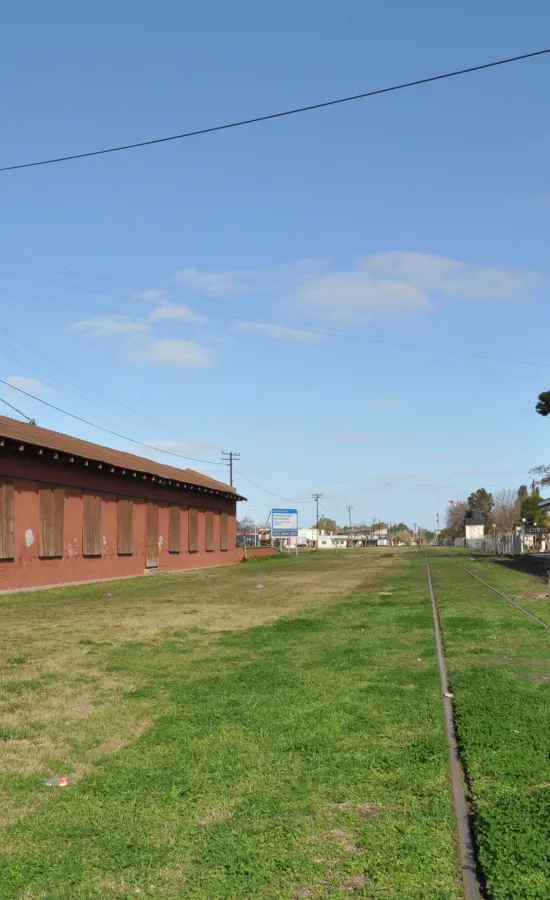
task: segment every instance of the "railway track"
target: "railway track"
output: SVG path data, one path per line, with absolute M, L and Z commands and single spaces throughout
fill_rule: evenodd
M 458 564 L 456 564 L 459 569 L 466 573 L 499 596 L 505 600 L 511 605 L 527 616 L 532 620 L 541 626 L 547 629 L 550 629 L 550 624 L 539 618 L 524 608 L 516 602 L 468 569 Z
M 437 655 L 440 672 L 447 739 L 449 750 L 451 778 L 456 818 L 461 871 L 465 900 L 480 900 L 485 896 L 480 885 L 480 868 L 477 861 L 475 836 L 471 826 L 471 819 L 467 796 L 467 782 L 459 751 L 459 736 L 456 729 L 454 711 L 454 699 L 449 685 L 439 610 L 428 555 L 425 556 L 427 575 L 432 608 Z M 550 629 L 550 624 L 527 610 L 514 600 L 467 568 L 457 563 L 456 567 L 504 600 L 522 614 L 544 629 Z
M 466 782 L 459 754 L 453 704 L 453 697 L 449 687 L 439 612 L 428 557 L 426 556 L 427 575 L 432 608 L 437 655 L 440 672 L 447 741 L 449 749 L 451 780 L 454 800 L 461 871 L 465 900 L 482 900 L 478 883 L 474 836 L 470 824 L 470 818 L 465 786 Z

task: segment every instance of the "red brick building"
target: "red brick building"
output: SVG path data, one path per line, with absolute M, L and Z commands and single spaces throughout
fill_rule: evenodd
M 237 563 L 243 554 L 236 547 L 236 502 L 242 499 L 234 488 L 189 469 L 179 469 L 8 418 L 0 415 L 0 591 L 139 575 L 150 571 L 172 571 Z

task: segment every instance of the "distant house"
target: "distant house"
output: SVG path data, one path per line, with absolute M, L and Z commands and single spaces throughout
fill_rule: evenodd
M 348 547 L 350 539 L 349 535 L 326 533 L 321 531 L 319 535 L 319 542 L 318 540 L 319 549 L 344 549 Z
M 465 529 L 465 535 L 466 539 L 479 539 L 484 537 L 485 523 L 485 518 L 483 514 L 480 510 L 468 510 L 464 521 Z
M 341 549 L 351 547 L 380 546 L 389 546 L 388 532 L 387 528 L 381 528 L 378 530 L 365 533 L 359 532 L 333 533 L 328 533 L 321 531 L 319 535 L 319 549 Z

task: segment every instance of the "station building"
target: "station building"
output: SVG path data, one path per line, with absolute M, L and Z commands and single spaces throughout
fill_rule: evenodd
M 135 576 L 149 573 L 225 565 L 238 562 L 243 555 L 236 545 L 236 504 L 241 498 L 233 487 L 188 468 L 180 469 L 5 417 L 0 415 L 0 591 L 15 590 Z

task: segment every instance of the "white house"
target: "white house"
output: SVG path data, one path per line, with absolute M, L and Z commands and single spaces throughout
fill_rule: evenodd
M 484 537 L 485 519 L 482 512 L 478 510 L 469 510 L 466 515 L 464 522 L 465 526 L 465 535 L 466 539 L 478 539 Z
M 349 547 L 349 536 L 344 534 L 337 534 L 327 533 L 320 531 L 318 542 L 319 549 L 343 549 Z

